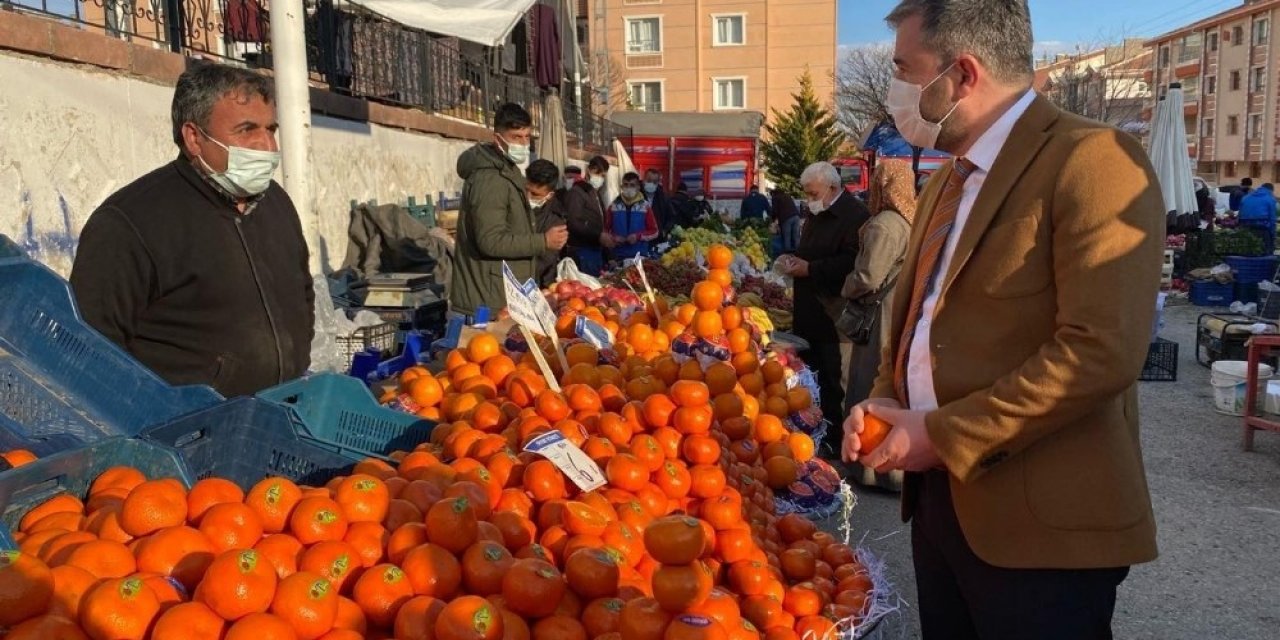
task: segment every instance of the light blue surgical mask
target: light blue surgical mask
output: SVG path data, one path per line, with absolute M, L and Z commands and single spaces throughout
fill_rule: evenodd
M 264 151 L 226 145 L 215 139 L 203 130 L 197 127 L 198 131 L 210 141 L 227 151 L 228 156 L 226 172 L 215 172 L 201 157 L 197 157 L 210 179 L 232 196 L 243 198 L 253 197 L 266 191 L 280 163 L 281 154 L 277 151 Z
M 529 145 L 513 143 L 507 140 L 503 137 L 498 135 L 507 146 L 506 154 L 509 159 L 516 164 L 523 165 L 529 161 L 530 157 L 530 150 Z

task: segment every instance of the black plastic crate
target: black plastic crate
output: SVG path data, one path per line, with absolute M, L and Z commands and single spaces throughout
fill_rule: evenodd
M 1146 360 L 1142 371 L 1139 377 L 1140 381 L 1176 381 L 1177 377 L 1179 344 L 1173 341 L 1156 337 L 1156 341 L 1150 344 Z

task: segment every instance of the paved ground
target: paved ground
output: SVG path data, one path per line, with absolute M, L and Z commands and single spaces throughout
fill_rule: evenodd
M 1223 640 L 1259 640 L 1280 637 L 1280 433 L 1258 433 L 1252 454 L 1240 450 L 1241 420 L 1214 413 L 1208 369 L 1194 362 L 1194 328 L 1200 307 L 1176 306 L 1166 310 L 1166 325 L 1161 336 L 1180 343 L 1178 381 L 1141 383 L 1142 433 L 1146 465 L 1159 529 L 1160 558 L 1151 564 L 1135 567 L 1120 592 L 1114 625 L 1117 639 L 1213 638 Z M 853 535 L 888 562 L 890 573 L 907 605 L 914 608 L 916 597 L 910 558 L 909 529 L 898 520 L 898 496 L 857 487 L 858 505 L 853 512 Z M 910 609 L 885 637 L 919 637 L 918 620 Z

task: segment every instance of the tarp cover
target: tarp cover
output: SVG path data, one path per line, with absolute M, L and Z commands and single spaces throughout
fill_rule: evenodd
M 891 123 L 885 122 L 878 125 L 869 131 L 861 145 L 861 149 L 874 151 L 878 156 L 905 157 L 912 157 L 912 147 L 899 133 Z M 949 156 L 943 152 L 930 149 L 924 149 L 921 154 L 921 158 L 945 158 Z
M 536 0 L 349 0 L 355 4 L 360 5 L 387 18 L 408 26 L 489 46 L 499 46 Z

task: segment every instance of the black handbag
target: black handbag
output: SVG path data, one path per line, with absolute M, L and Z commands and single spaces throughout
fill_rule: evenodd
M 846 302 L 841 314 L 835 324 L 837 331 L 846 336 L 856 345 L 866 345 L 870 343 L 874 331 L 876 330 L 883 302 L 896 284 L 896 277 L 877 292 L 858 300 L 850 300 Z

